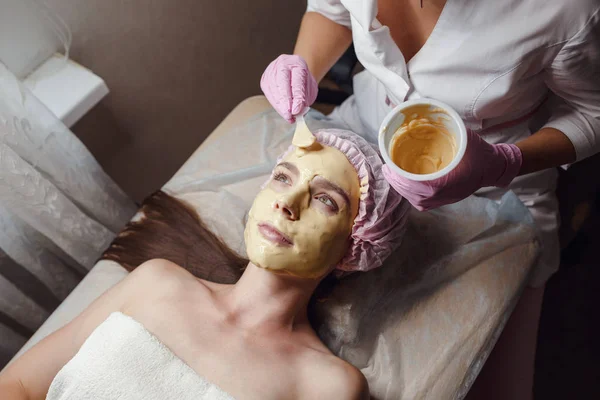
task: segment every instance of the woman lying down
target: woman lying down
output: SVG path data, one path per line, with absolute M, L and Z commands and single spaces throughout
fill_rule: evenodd
M 70 323 L 38 344 L 13 363 L 0 377 L 1 399 L 132 399 L 369 399 L 368 383 L 358 369 L 333 355 L 319 339 L 309 323 L 307 307 L 318 284 L 335 269 L 343 271 L 362 271 L 378 267 L 401 242 L 408 206 L 382 177 L 380 156 L 363 138 L 345 131 L 327 130 L 316 133 L 318 143 L 307 150 L 292 148 L 282 157 L 253 203 L 245 229 L 245 243 L 250 260 L 245 267 L 237 256 L 207 230 L 189 207 L 161 192 L 150 197 L 142 207 L 145 217 L 129 224 L 104 256 L 134 270 L 125 279 L 104 294 Z M 199 279 L 195 276 L 220 276 L 222 281 L 238 283 L 225 284 Z

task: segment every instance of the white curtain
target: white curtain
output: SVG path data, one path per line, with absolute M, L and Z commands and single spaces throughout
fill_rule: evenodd
M 135 205 L 105 173 L 87 149 L 70 130 L 36 99 L 4 65 L 0 62 L 0 369 L 25 342 L 90 269 L 115 235 L 136 211 Z

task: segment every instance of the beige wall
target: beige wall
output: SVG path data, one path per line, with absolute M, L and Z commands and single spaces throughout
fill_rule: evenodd
M 182 164 L 226 114 L 244 98 L 260 93 L 259 80 L 266 65 L 280 53 L 291 52 L 306 1 L 255 0 L 48 0 L 49 4 L 64 18 L 73 31 L 72 58 L 104 78 L 112 93 L 73 128 L 109 174 L 135 199 L 139 200 L 162 185 Z

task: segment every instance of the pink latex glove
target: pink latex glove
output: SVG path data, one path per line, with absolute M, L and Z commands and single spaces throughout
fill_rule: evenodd
M 295 122 L 295 115 L 299 114 L 305 109 L 311 106 L 316 99 L 318 90 L 318 85 L 315 79 L 310 72 L 306 63 L 302 57 L 295 55 L 281 55 L 268 65 L 262 76 L 260 84 L 262 90 L 271 104 L 280 115 L 290 123 Z
M 400 176 L 391 170 L 387 165 L 383 165 L 383 175 L 392 187 L 420 211 L 430 210 L 444 205 L 457 202 L 469 196 L 480 188 L 490 186 L 506 187 L 518 174 L 522 163 L 522 152 L 515 144 L 489 144 L 477 133 L 467 130 L 467 147 L 461 162 L 446 176 L 430 181 L 414 181 Z

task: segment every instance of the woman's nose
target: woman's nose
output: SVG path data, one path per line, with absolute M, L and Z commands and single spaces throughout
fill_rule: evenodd
M 295 221 L 295 220 L 299 220 L 301 211 L 309 205 L 311 195 L 309 185 L 303 186 L 300 185 L 293 188 L 285 193 L 282 193 L 278 200 L 274 204 L 275 209 L 283 213 L 285 218 Z
M 293 221 L 298 219 L 298 211 L 296 207 L 290 204 L 290 202 L 285 200 L 286 199 L 279 199 L 281 200 L 277 200 L 275 204 L 275 208 L 283 213 L 285 218 L 286 218 Z

